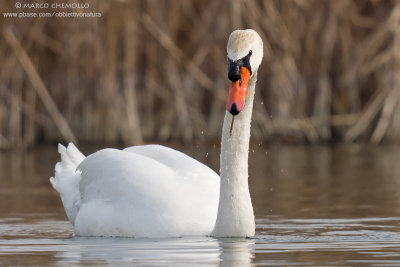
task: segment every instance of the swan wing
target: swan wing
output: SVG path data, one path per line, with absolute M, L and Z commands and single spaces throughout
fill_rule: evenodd
M 167 166 L 174 171 L 192 178 L 196 179 L 195 176 L 201 176 L 205 179 L 212 177 L 213 180 L 215 177 L 207 175 L 208 173 L 213 172 L 211 168 L 179 151 L 175 150 L 171 148 L 160 145 L 156 145 L 152 145 L 134 146 L 126 148 L 123 151 L 141 155 L 152 159 Z

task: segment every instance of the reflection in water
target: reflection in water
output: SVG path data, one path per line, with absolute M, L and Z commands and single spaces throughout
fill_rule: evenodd
M 198 238 L 192 238 L 190 237 L 186 238 L 148 239 L 112 238 L 73 238 L 62 243 L 72 249 L 65 250 L 57 254 L 58 261 L 70 263 L 73 258 L 77 260 L 76 263 L 82 263 L 99 261 L 103 261 L 112 265 L 115 265 L 128 262 L 139 264 L 144 264 L 153 266 L 176 263 L 183 265 L 206 265 L 217 266 L 219 262 L 219 257 L 220 251 L 217 243 L 214 239 L 202 237 Z
M 9 234 L 4 239 L 0 239 L 0 262 L 18 264 L 30 261 L 34 258 L 40 258 L 40 266 L 56 264 L 62 266 L 79 265 L 89 263 L 119 265 L 128 262 L 143 265 L 157 266 L 161 265 L 184 266 L 196 265 L 217 266 L 251 266 L 253 255 L 251 251 L 255 241 L 244 239 L 217 239 L 209 237 L 191 237 L 156 239 L 106 238 L 70 237 L 72 230 L 71 226 L 66 221 L 54 221 L 48 220 L 33 222 L 28 222 L 24 220 L 11 219 L 0 221 L 0 232 Z M 23 259 L 19 255 L 24 255 Z
M 0 264 L 7 265 L 67 266 L 92 265 L 122 265 L 126 264 L 154 266 L 233 266 L 272 265 L 312 265 L 316 266 L 331 265 L 385 265 L 400 266 L 400 163 L 400 147 L 365 147 L 361 146 L 315 147 L 295 147 L 279 146 L 268 148 L 253 144 L 250 150 L 250 190 L 257 220 L 257 235 L 255 239 L 216 239 L 209 237 L 191 237 L 164 239 L 82 238 L 72 237 L 72 228 L 67 220 L 59 197 L 51 187 L 48 179 L 54 172 L 54 165 L 58 158 L 55 147 L 36 150 L 21 154 L 5 153 L 0 155 Z M 219 146 L 185 148 L 188 153 L 218 171 Z
M 79 246 L 76 246 L 75 255 L 71 254 L 71 251 L 65 252 L 58 255 L 59 258 L 68 260 L 72 257 L 79 258 L 81 262 L 94 261 L 103 258 L 107 259 L 107 263 L 130 262 L 141 264 L 157 265 L 161 263 L 178 263 L 185 266 L 192 265 L 226 266 L 233 267 L 238 266 L 243 267 L 252 266 L 252 260 L 253 256 L 251 249 L 255 242 L 250 239 L 217 239 L 206 237 L 185 237 L 183 238 L 170 238 L 157 240 L 151 239 L 130 239 L 118 238 L 114 239 L 106 238 L 75 238 L 69 241 L 71 244 L 78 242 Z
M 221 248 L 220 260 L 221 258 L 220 266 L 232 267 L 236 267 L 244 266 L 242 267 L 252 266 L 252 262 L 253 256 L 251 249 L 255 243 L 254 239 L 236 239 L 224 238 L 219 240 L 219 244 Z
M 123 265 L 129 263 L 134 265 L 157 266 L 240 266 L 267 265 L 282 266 L 303 265 L 322 266 L 326 265 L 343 266 L 361 264 L 382 266 L 383 263 L 390 263 L 394 266 L 400 266 L 400 217 L 386 218 L 340 219 L 281 219 L 277 218 L 257 220 L 257 237 L 253 239 L 216 239 L 209 237 L 192 237 L 157 239 L 103 238 L 71 238 L 72 229 L 68 222 L 45 219 L 37 221 L 31 219 L 26 221 L 19 219 L 0 220 L 0 232 L 10 234 L 0 240 L 0 262 L 6 265 L 25 265 L 35 260 L 41 266 L 76 266 L 89 264 L 94 265 Z

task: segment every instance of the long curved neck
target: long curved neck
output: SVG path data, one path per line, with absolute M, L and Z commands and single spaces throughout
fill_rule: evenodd
M 235 117 L 231 136 L 230 129 L 232 119 L 232 115 L 226 111 L 223 125 L 221 150 L 220 159 L 220 175 L 221 179 L 219 204 L 217 218 L 215 226 L 212 235 L 219 237 L 245 237 L 254 236 L 255 232 L 255 227 L 254 214 L 249 191 L 248 180 L 248 158 L 250 134 L 250 128 L 257 72 L 255 72 L 249 82 L 245 106 L 243 110 Z

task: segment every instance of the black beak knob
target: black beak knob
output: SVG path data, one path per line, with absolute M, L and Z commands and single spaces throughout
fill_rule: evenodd
M 240 66 L 235 62 L 230 61 L 229 64 L 229 66 L 228 77 L 230 81 L 234 82 L 238 81 L 241 77 L 240 76 Z

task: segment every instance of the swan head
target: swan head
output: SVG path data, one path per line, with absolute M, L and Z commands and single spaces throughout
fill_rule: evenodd
M 238 114 L 244 108 L 249 80 L 258 69 L 263 57 L 263 43 L 261 38 L 257 33 L 257 32 L 251 29 L 244 30 L 236 30 L 232 32 L 229 38 L 227 46 L 227 53 L 229 68 L 228 72 L 229 84 L 229 94 L 226 106 L 227 111 L 231 113 L 234 116 Z

